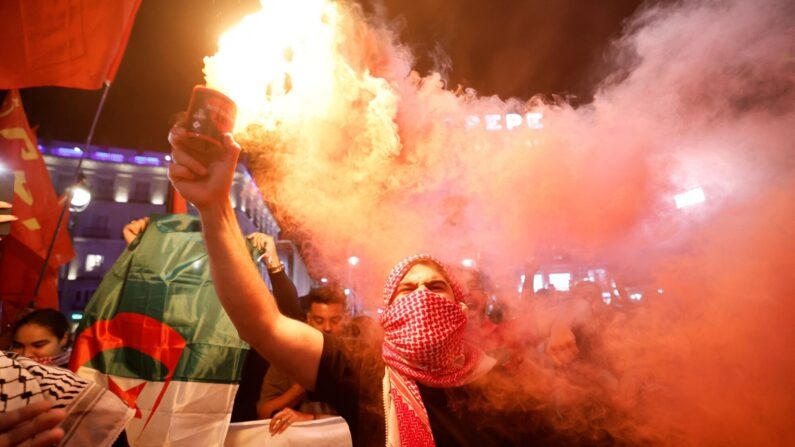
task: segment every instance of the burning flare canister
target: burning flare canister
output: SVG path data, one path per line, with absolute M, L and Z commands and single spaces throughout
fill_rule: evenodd
M 219 91 L 202 86 L 195 86 L 192 92 L 184 126 L 187 130 L 190 141 L 188 146 L 192 155 L 202 164 L 207 165 L 219 156 L 223 150 L 223 135 L 233 130 L 237 111 L 235 103 L 228 97 Z

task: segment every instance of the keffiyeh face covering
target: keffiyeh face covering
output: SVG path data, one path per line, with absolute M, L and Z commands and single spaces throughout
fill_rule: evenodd
M 58 354 L 52 356 L 42 357 L 30 357 L 30 359 L 38 363 L 43 365 L 63 367 L 66 368 L 69 362 L 71 355 L 71 348 L 66 350 L 65 350 Z
M 383 389 L 388 446 L 435 446 L 426 410 L 417 386 L 417 381 L 428 386 L 441 388 L 461 386 L 477 378 L 476 368 L 484 357 L 481 351 L 464 341 L 464 333 L 467 319 L 459 303 L 464 302 L 464 295 L 440 262 L 427 255 L 418 255 L 407 259 L 397 265 L 390 276 L 384 291 L 385 309 L 381 316 L 381 322 L 384 329 L 384 342 L 383 355 L 386 365 Z M 422 261 L 430 262 L 438 266 L 453 290 L 455 302 L 427 290 L 416 290 L 392 303 L 392 297 L 401 280 L 414 265 Z

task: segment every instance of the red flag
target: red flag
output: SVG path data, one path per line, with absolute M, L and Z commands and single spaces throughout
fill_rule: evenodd
M 1 0 L 0 5 L 0 89 L 8 89 L 48 85 L 87 89 L 97 89 L 114 78 L 129 37 L 140 0 Z
M 29 127 L 18 91 L 12 90 L 0 109 L 0 161 L 6 168 L 14 172 L 14 195 L 12 212 L 19 220 L 11 223 L 11 234 L 3 239 L 2 258 L 0 265 L 0 298 L 4 304 L 3 320 L 7 322 L 14 317 L 12 308 L 24 307 L 33 298 L 33 292 L 55 229 L 61 208 L 43 159 L 38 149 L 35 135 Z M 74 251 L 66 228 L 67 216 L 62 223 L 39 294 L 35 297 L 37 307 L 58 308 L 57 281 L 58 267 L 74 258 Z

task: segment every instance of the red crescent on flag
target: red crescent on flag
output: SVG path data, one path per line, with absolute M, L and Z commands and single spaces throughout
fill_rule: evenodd
M 132 348 L 161 362 L 168 370 L 163 386 L 144 425 L 144 430 L 155 413 L 169 385 L 174 373 L 175 368 L 187 344 L 185 340 L 180 333 L 161 321 L 143 314 L 128 312 L 120 312 L 109 320 L 100 320 L 83 330 L 75 341 L 69 367 L 72 371 L 76 371 L 100 353 L 109 350 L 123 348 Z

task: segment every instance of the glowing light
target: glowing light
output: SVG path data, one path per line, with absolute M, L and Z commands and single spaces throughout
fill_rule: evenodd
M 118 203 L 127 203 L 129 199 L 129 189 L 127 185 L 122 185 L 117 183 L 117 188 L 115 194 L 114 200 Z
M 320 282 L 326 284 L 324 283 L 328 283 L 328 279 L 324 277 L 325 278 L 321 278 L 320 281 Z
M 357 256 L 352 256 L 348 258 L 348 262 L 351 266 L 355 266 L 359 264 L 360 260 Z
M 570 287 L 571 275 L 570 273 L 551 273 L 549 277 L 550 284 L 554 286 L 556 290 L 563 291 L 568 291 Z
M 351 290 L 349 288 L 345 288 L 344 291 L 345 296 L 349 296 L 351 294 Z
M 208 87 L 215 88 L 223 92 L 236 102 L 238 109 L 236 128 L 241 129 L 252 123 L 257 123 L 273 130 L 283 122 L 299 123 L 306 120 L 312 113 L 322 117 L 333 103 L 339 78 L 357 76 L 356 71 L 349 67 L 339 55 L 341 44 L 346 37 L 339 32 L 341 14 L 338 3 L 330 0 L 261 0 L 262 10 L 244 18 L 238 25 L 224 33 L 219 42 L 219 50 L 214 56 L 206 58 L 204 71 Z M 363 76 L 360 80 L 365 81 L 368 76 Z
M 169 155 L 165 155 L 165 161 L 170 162 L 172 161 L 172 157 Z
M 72 197 L 70 203 L 70 208 L 72 211 L 79 212 L 84 210 L 89 204 L 91 200 L 91 192 L 83 184 L 79 184 L 74 186 L 72 190 Z
M 505 126 L 507 130 L 511 130 L 518 127 L 522 125 L 523 120 L 521 115 L 514 113 L 510 113 L 505 116 Z
M 500 122 L 503 116 L 496 114 L 490 114 L 485 116 L 486 126 L 486 130 L 493 131 L 498 130 L 502 130 L 503 128 Z
M 51 153 L 57 156 L 67 158 L 80 158 L 82 155 L 82 150 L 76 147 L 72 148 L 60 147 L 52 149 Z
M 154 205 L 164 205 L 166 196 L 168 187 L 167 184 L 162 183 L 158 183 L 153 185 L 151 198 L 150 203 Z
M 159 166 L 161 163 L 159 158 L 151 156 L 139 156 L 141 155 L 132 157 L 132 161 L 137 164 L 144 165 L 155 166 Z
M 703 189 L 700 187 L 698 187 L 682 193 L 675 195 L 674 198 L 676 206 L 679 209 L 695 205 L 701 203 L 705 202 L 706 198 Z
M 543 117 L 543 113 L 539 112 L 528 112 L 525 117 L 527 124 L 530 129 L 539 130 L 544 128 L 542 121 Z
M 97 254 L 90 254 L 86 256 L 85 269 L 86 272 L 91 272 L 101 267 L 104 261 L 104 256 Z
M 155 191 L 152 195 L 151 200 L 151 204 L 156 205 L 163 205 L 165 202 L 165 196 L 163 192 L 159 191 Z
M 71 316 L 71 320 L 74 321 L 78 321 L 82 320 L 83 316 L 83 314 L 81 313 L 72 313 Z
M 630 295 L 630 299 L 638 301 L 642 299 L 642 294 L 640 293 L 633 293 L 631 294 Z
M 539 274 L 535 274 L 533 278 L 533 291 L 536 292 L 544 288 L 544 280 L 543 275 Z
M 518 293 L 522 293 L 526 280 L 526 276 L 527 275 L 523 274 L 521 276 L 520 274 L 520 279 L 518 287 Z
M 68 280 L 73 280 L 77 279 L 78 274 L 79 264 L 77 261 L 74 261 L 69 264 L 69 269 L 67 277 Z
M 497 131 L 506 130 L 511 131 L 525 126 L 529 129 L 534 130 L 538 130 L 543 129 L 543 113 L 539 112 L 528 112 L 523 115 L 516 113 L 509 113 L 504 115 L 498 114 L 487 114 L 482 117 L 475 115 L 468 116 L 465 120 L 465 124 L 467 128 L 473 128 L 483 124 L 486 130 L 491 131 Z
M 91 154 L 91 158 L 95 160 L 102 161 L 117 163 L 121 163 L 125 161 L 124 155 L 115 153 L 105 152 L 95 152 Z
M 473 268 L 475 265 L 475 261 L 472 259 L 467 258 L 462 260 L 462 265 L 465 267 L 469 268 Z

